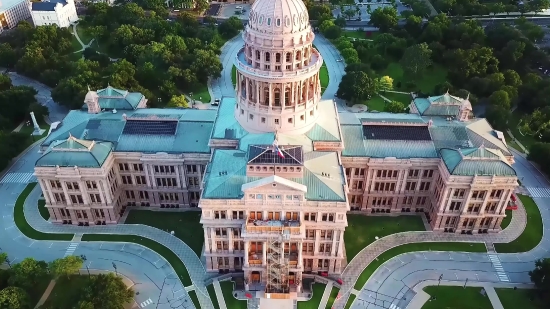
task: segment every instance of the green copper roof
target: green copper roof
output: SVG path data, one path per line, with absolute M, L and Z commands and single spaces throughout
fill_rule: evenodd
M 499 155 L 492 150 L 479 147 L 480 148 L 457 149 L 453 149 L 445 148 L 440 150 L 441 157 L 445 164 L 450 174 L 462 176 L 472 176 L 476 175 L 481 176 L 516 176 L 515 170 L 509 165 L 501 159 Z
M 212 132 L 211 138 L 216 139 L 228 139 L 237 140 L 245 136 L 248 132 L 242 128 L 242 127 L 235 118 L 234 114 L 236 103 L 235 98 L 224 98 L 221 103 L 219 107 L 218 114 L 215 124 L 214 129 Z
M 246 171 L 247 159 L 246 152 L 235 150 L 229 150 L 215 149 L 211 161 L 208 165 L 205 176 L 206 181 L 203 190 L 202 197 L 213 199 L 235 199 L 242 198 L 243 195 L 241 190 L 242 184 L 246 183 Z
M 141 101 L 144 97 L 141 93 L 137 92 L 130 92 L 123 90 L 117 89 L 109 86 L 109 87 L 97 91 L 98 99 L 99 104 L 102 109 L 111 110 L 115 109 L 120 110 L 135 110 L 138 106 Z
M 76 166 L 81 167 L 96 168 L 101 167 L 113 148 L 113 144 L 110 142 L 99 142 L 80 140 L 70 136 L 66 141 L 55 141 L 44 154 L 37 161 L 35 165 L 38 166 L 52 166 L 71 167 Z
M 420 115 L 427 116 L 457 116 L 463 103 L 462 99 L 448 94 L 448 93 L 443 95 L 425 98 L 415 98 L 413 101 Z
M 321 141 L 336 142 L 340 141 L 340 138 L 331 133 L 318 124 L 315 124 L 313 128 L 308 132 L 305 134 L 313 141 Z

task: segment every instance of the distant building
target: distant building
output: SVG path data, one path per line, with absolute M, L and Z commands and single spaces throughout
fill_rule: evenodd
M 74 0 L 47 0 L 40 2 L 32 2 L 27 5 L 31 13 L 32 19 L 35 26 L 52 25 L 56 25 L 61 28 L 69 27 L 73 23 L 78 21 L 78 17 L 75 5 Z
M 27 0 L 0 0 L 0 33 L 7 29 L 10 29 L 16 26 L 19 21 L 27 19 L 31 17 L 28 5 L 29 1 Z

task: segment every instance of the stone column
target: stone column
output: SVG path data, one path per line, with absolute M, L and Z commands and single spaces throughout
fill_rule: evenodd
M 204 232 L 203 230 L 204 235 L 205 253 L 211 253 L 211 243 L 209 242 L 208 231 L 209 233 L 209 228 L 204 228 Z
M 234 250 L 233 243 L 233 237 L 232 228 L 227 228 L 228 242 L 228 249 L 231 254 L 235 252 L 232 251 Z
M 144 163 L 143 162 L 144 167 L 146 183 L 147 187 L 151 188 L 152 187 L 151 182 L 149 175 L 149 169 L 148 164 Z
M 339 236 L 340 240 L 339 238 L 338 248 L 339 247 L 337 256 L 339 257 L 343 257 L 344 247 L 344 233 L 345 232 L 341 231 L 338 233 L 340 234 Z
M 273 90 L 273 84 L 271 83 L 269 83 L 269 102 L 268 100 L 269 111 L 271 111 L 273 106 L 273 101 L 274 97 Z
M 304 263 L 303 262 L 303 257 L 302 253 L 303 247 L 303 242 L 298 242 L 298 268 L 303 267 Z
M 180 175 L 179 170 L 179 165 L 175 165 L 175 172 L 176 176 L 177 188 L 182 188 L 181 183 Z
M 333 231 L 332 239 L 331 252 L 331 256 L 336 256 L 336 251 L 337 253 L 336 247 L 337 243 L 336 238 L 337 240 L 336 230 Z
M 244 266 L 247 267 L 249 266 L 249 243 L 248 241 L 244 241 Z
M 45 196 L 48 195 L 49 195 L 50 204 L 57 204 L 57 202 L 55 199 L 54 194 L 52 191 L 52 189 L 51 184 L 49 180 L 44 180 L 45 185 L 46 189 Z
M 73 203 L 72 202 L 70 198 L 66 184 L 66 182 L 62 181 L 60 181 L 63 189 L 63 192 L 65 196 L 66 201 L 68 206 L 72 206 Z
M 286 87 L 287 83 L 281 83 L 280 96 L 280 101 L 281 107 L 284 111 L 284 109 L 286 105 Z
M 320 231 L 322 230 L 315 230 L 315 236 L 314 251 L 314 255 L 318 255 L 319 254 L 320 236 Z
M 104 190 L 100 190 L 100 194 L 103 191 L 104 196 L 106 201 L 106 204 L 108 204 L 112 205 L 113 203 L 110 192 L 110 188 L 106 180 L 101 180 L 100 179 L 99 184 L 102 184 Z
M 267 242 L 263 242 L 262 245 L 262 264 L 263 266 L 267 265 Z
M 216 243 L 217 239 L 215 233 L 215 229 L 211 227 L 209 228 L 210 232 L 210 237 L 211 243 L 210 252 L 212 253 L 216 253 L 217 251 L 217 245 Z

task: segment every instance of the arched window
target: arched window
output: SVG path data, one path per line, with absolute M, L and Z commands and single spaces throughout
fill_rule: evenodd
M 276 88 L 274 91 L 274 106 L 281 106 L 281 101 L 280 103 L 281 96 L 281 92 L 279 88 Z
M 291 88 L 287 87 L 285 89 L 285 106 L 290 106 L 292 105 L 290 93 L 290 89 Z
M 306 87 L 305 83 L 302 87 L 302 101 L 305 101 L 306 99 Z
M 246 98 L 246 83 L 245 79 L 242 79 L 241 84 L 241 94 L 243 98 Z
M 267 52 L 265 54 L 265 61 L 268 62 L 270 61 L 270 54 L 271 53 Z
M 297 61 L 301 60 L 301 51 L 297 51 L 296 54 L 296 60 L 299 60 Z
M 281 54 L 280 53 L 276 53 L 276 62 L 279 63 L 281 62 Z
M 260 51 L 256 50 L 256 60 L 260 60 Z
M 286 52 L 286 62 L 290 62 L 291 60 L 292 55 L 291 54 L 289 51 L 287 54 Z
M 264 87 L 264 105 L 269 105 L 269 96 L 270 96 L 269 92 L 269 88 L 268 87 Z
M 248 98 L 251 102 L 252 101 L 254 100 L 253 96 L 254 98 L 254 87 L 252 83 L 252 81 L 249 85 L 248 94 Z

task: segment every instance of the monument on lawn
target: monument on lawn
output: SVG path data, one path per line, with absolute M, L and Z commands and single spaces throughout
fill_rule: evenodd
M 30 112 L 30 113 L 34 128 L 32 135 L 37 136 L 38 136 L 42 135 L 45 131 L 44 129 L 40 129 L 40 128 L 37 122 L 35 117 L 34 112 Z

